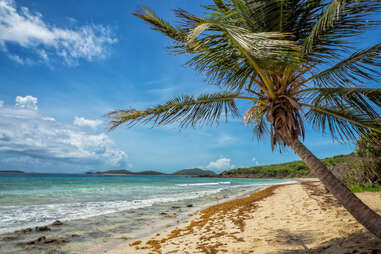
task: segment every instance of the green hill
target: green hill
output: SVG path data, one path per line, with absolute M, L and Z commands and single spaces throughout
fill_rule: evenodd
M 175 175 L 182 175 L 201 176 L 212 175 L 216 175 L 216 173 L 212 171 L 208 170 L 205 170 L 197 168 L 192 168 L 194 169 L 186 169 L 180 170 L 172 174 Z
M 25 173 L 23 171 L 17 170 L 0 170 L 0 173 Z
M 145 171 L 137 172 L 132 172 L 132 174 L 139 175 L 166 175 L 166 174 L 161 172 L 149 170 Z
M 297 161 L 289 162 L 287 163 L 275 164 L 263 166 L 257 166 L 246 168 L 239 168 L 226 171 L 223 172 L 219 175 L 227 177 L 250 177 L 263 178 L 272 177 L 276 178 L 291 177 L 302 177 L 311 176 L 310 171 L 303 161 Z M 339 155 L 328 158 L 322 159 L 322 161 L 327 167 L 331 169 L 341 164 L 347 163 L 353 159 L 353 154 L 347 155 Z

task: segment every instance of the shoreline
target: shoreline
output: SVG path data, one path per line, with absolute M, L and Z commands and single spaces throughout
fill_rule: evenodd
M 297 184 L 299 181 L 295 179 L 288 179 L 291 180 L 286 182 L 273 185 L 275 184 L 264 184 L 258 188 L 247 191 L 244 191 L 238 194 L 226 198 L 211 202 L 207 204 L 202 206 L 196 207 L 183 216 L 181 217 L 176 217 L 177 221 L 168 221 L 163 223 L 159 223 L 154 226 L 151 225 L 149 228 L 144 228 L 139 232 L 134 232 L 133 235 L 129 234 L 116 235 L 113 239 L 108 241 L 100 246 L 96 246 L 96 247 L 92 249 L 87 251 L 86 253 L 97 254 L 105 253 L 116 248 L 120 245 L 127 240 L 127 241 L 132 242 L 141 239 L 150 238 L 148 237 L 157 235 L 157 233 L 165 231 L 169 228 L 176 227 L 194 219 L 204 210 L 208 209 L 208 208 L 221 205 L 225 203 L 241 199 L 245 197 L 256 193 L 271 187 L 278 186 L 293 184 Z M 121 239 L 126 239 L 122 242 Z
M 173 202 L 160 201 L 159 199 L 150 205 L 134 209 L 121 210 L 115 213 L 106 213 L 102 215 L 87 217 L 83 219 L 78 218 L 73 220 L 64 216 L 53 217 L 49 220 L 20 224 L 20 228 L 9 230 L 0 235 L 0 240 L 4 240 L 4 244 L 0 249 L 0 253 L 22 253 L 26 251 L 30 253 L 48 253 L 55 250 L 69 253 L 73 252 L 80 253 L 97 251 L 93 247 L 109 250 L 122 243 L 133 238 L 141 238 L 181 224 L 190 219 L 201 210 L 213 205 L 221 203 L 253 193 L 266 186 L 282 183 L 291 183 L 282 179 L 278 181 L 233 181 L 225 186 L 226 182 L 202 179 L 202 180 L 179 181 L 181 185 L 174 182 L 174 186 L 180 185 L 181 191 L 188 190 L 192 191 L 174 196 Z M 30 207 L 36 210 L 41 209 L 39 205 Z M 61 221 L 56 225 L 51 224 L 57 220 Z M 94 253 L 103 253 L 102 250 Z M 207 187 L 211 185 L 216 187 Z
M 139 245 L 135 243 L 141 241 L 140 239 L 147 239 L 153 236 L 158 236 L 158 233 L 167 231 L 169 227 L 170 228 L 176 227 L 182 224 L 185 225 L 189 220 L 191 224 L 200 216 L 204 216 L 201 214 L 207 214 L 208 217 L 217 212 L 217 210 L 227 210 L 233 208 L 236 204 L 241 202 L 241 200 L 246 200 L 247 203 L 258 201 L 269 196 L 273 194 L 272 191 L 277 188 L 286 185 L 298 184 L 300 182 L 298 180 L 290 179 L 290 181 L 281 184 L 271 185 L 267 184 L 254 190 L 246 191 L 237 195 L 215 202 L 197 208 L 193 211 L 191 216 L 187 216 L 181 220 L 176 223 L 173 222 L 162 225 L 148 232 L 142 233 L 128 240 L 130 247 Z M 120 242 L 119 244 L 107 244 L 89 251 L 87 253 L 95 254 L 106 253 L 111 253 L 119 247 L 122 249 L 126 249 L 120 246 Z M 195 226 L 193 224 L 191 228 L 187 227 L 187 231 L 191 230 L 192 231 Z
M 252 253 L 275 253 L 293 251 L 292 253 L 310 253 L 314 251 L 318 253 L 343 253 L 347 251 L 379 250 L 381 254 L 381 241 L 376 239 L 359 224 L 354 219 L 330 194 L 326 193 L 320 182 L 316 179 L 298 178 L 299 183 L 293 184 L 271 186 L 242 197 L 211 206 L 202 210 L 187 220 L 140 238 L 126 240 L 122 243 L 114 246 L 102 247 L 90 250 L 86 253 L 105 253 L 109 254 L 140 253 Z M 370 206 L 381 214 L 381 193 L 361 193 L 357 195 Z
M 175 221 L 171 221 L 159 224 L 148 229 L 142 229 L 140 234 L 135 232 L 133 236 L 126 234 L 115 236 L 120 239 L 126 238 L 130 241 L 138 239 L 144 239 L 148 237 L 153 236 L 160 232 L 164 231 L 170 228 L 178 226 L 194 219 L 203 211 L 210 208 L 222 205 L 226 203 L 233 202 L 252 195 L 272 187 L 287 185 L 298 184 L 300 181 L 300 179 L 287 179 L 290 180 L 283 183 L 271 184 L 258 184 L 258 188 L 242 192 L 238 194 L 217 201 L 211 202 L 207 204 L 202 206 L 196 207 L 182 217 L 177 217 Z M 95 254 L 108 253 L 106 252 L 121 244 L 121 240 L 114 239 L 99 247 L 97 247 L 89 251 L 88 253 Z

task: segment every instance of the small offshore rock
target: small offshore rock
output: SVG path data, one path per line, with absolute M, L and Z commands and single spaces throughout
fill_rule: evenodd
M 9 241 L 17 239 L 19 236 L 20 235 L 14 234 L 12 235 L 7 235 L 2 238 L 2 240 L 7 241 Z
M 78 234 L 72 234 L 71 237 L 80 237 L 80 235 Z
M 35 231 L 40 232 L 46 231 L 50 231 L 51 229 L 47 226 L 43 226 L 39 227 L 35 227 Z
M 44 242 L 44 244 L 49 244 L 53 243 L 59 245 L 64 244 L 68 242 L 66 239 L 60 238 L 54 239 L 55 238 L 51 239 L 46 239 Z
M 170 208 L 175 209 L 180 209 L 182 207 L 177 206 L 173 206 Z
M 160 215 L 167 216 L 165 215 L 169 215 L 165 212 L 160 212 Z
M 33 245 L 35 244 L 44 242 L 46 239 L 46 237 L 44 236 L 39 237 L 38 239 L 27 242 L 25 243 L 29 245 Z
M 64 224 L 64 223 L 59 220 L 57 220 L 53 222 L 52 225 L 55 226 L 60 226 Z
M 33 231 L 33 229 L 31 228 L 25 228 L 27 229 L 17 230 L 16 229 L 15 233 L 28 233 Z
M 188 204 L 187 207 L 189 208 L 193 207 L 193 204 Z

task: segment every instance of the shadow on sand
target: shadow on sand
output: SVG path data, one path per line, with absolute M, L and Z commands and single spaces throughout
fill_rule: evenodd
M 302 232 L 298 234 L 294 234 L 286 231 L 282 231 L 277 233 L 277 240 L 282 242 L 286 245 L 300 246 L 300 250 L 287 250 L 278 253 L 284 254 L 297 253 L 308 253 L 341 254 L 357 253 L 360 254 L 381 254 L 381 240 L 376 238 L 371 234 L 367 232 L 363 232 L 355 233 L 343 238 L 338 238 L 327 241 L 316 247 L 311 249 L 308 246 L 314 236 L 307 232 Z

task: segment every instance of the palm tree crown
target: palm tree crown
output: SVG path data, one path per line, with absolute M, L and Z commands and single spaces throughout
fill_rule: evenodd
M 369 129 L 380 131 L 379 116 L 373 105 L 381 106 L 380 89 L 366 87 L 368 81 L 376 80 L 380 76 L 381 58 L 381 43 L 365 49 L 353 49 L 349 43 L 350 37 L 364 32 L 377 25 L 378 21 L 368 20 L 371 16 L 381 11 L 380 1 L 352 1 L 334 0 L 330 2 L 322 1 L 303 1 L 271 0 L 253 1 L 233 0 L 229 1 L 215 0 L 213 5 L 203 6 L 209 13 L 201 18 L 182 10 L 175 10 L 175 14 L 180 20 L 180 26 L 176 27 L 161 19 L 150 9 L 144 8 L 133 14 L 152 25 L 153 29 L 161 32 L 174 40 L 174 44 L 168 48 L 176 54 L 189 54 L 193 57 L 188 61 L 188 65 L 205 74 L 209 81 L 226 90 L 219 93 L 201 95 L 197 97 L 186 95 L 174 98 L 165 103 L 146 110 L 121 110 L 109 113 L 113 118 L 111 129 L 123 123 L 135 124 L 139 122 L 151 122 L 158 125 L 179 122 L 181 127 L 218 121 L 224 115 L 239 116 L 235 100 L 239 99 L 252 101 L 253 105 L 244 115 L 244 122 L 252 125 L 259 137 L 270 132 L 273 146 L 277 144 L 286 145 L 290 140 L 304 136 L 304 120 L 323 131 L 327 129 L 335 138 L 352 139 Z M 341 61 L 336 60 L 351 50 L 354 52 Z

